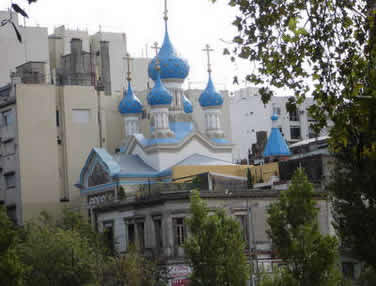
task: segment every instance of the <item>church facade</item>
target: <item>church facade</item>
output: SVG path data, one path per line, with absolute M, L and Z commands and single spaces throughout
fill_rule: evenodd
M 128 71 L 128 87 L 119 105 L 118 110 L 123 119 L 125 137 L 122 146 L 116 154 L 101 148 L 94 148 L 89 155 L 83 168 L 76 186 L 80 188 L 82 194 L 94 191 L 102 191 L 121 186 L 127 191 L 133 185 L 171 181 L 172 168 L 182 164 L 201 165 L 232 165 L 232 145 L 229 138 L 225 138 L 221 125 L 221 111 L 224 100 L 222 95 L 215 89 L 211 76 L 210 59 L 208 63 L 208 70 L 209 76 L 207 86 L 198 99 L 205 116 L 205 131 L 196 130 L 196 125 L 192 118 L 193 106 L 189 99 L 184 95 L 183 84 L 189 73 L 189 65 L 187 61 L 179 56 L 172 44 L 168 31 L 167 12 L 165 18 L 165 35 L 163 43 L 156 56 L 150 61 L 148 69 L 148 76 L 154 81 L 154 85 L 147 95 L 147 106 L 143 105 L 132 89 L 131 76 Z M 149 133 L 145 134 L 141 132 L 140 123 L 146 109 L 149 109 L 150 119 Z M 208 55 L 211 50 L 207 47 Z

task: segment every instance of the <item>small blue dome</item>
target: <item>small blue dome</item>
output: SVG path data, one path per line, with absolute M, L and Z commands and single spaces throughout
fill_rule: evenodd
M 184 112 L 187 113 L 192 113 L 193 111 L 193 107 L 191 102 L 184 94 L 183 96 L 183 100 Z
M 200 96 L 199 98 L 199 102 L 202 107 L 221 106 L 223 103 L 223 98 L 221 94 L 216 91 L 210 75 L 209 73 L 209 80 L 206 88 Z
M 149 63 L 148 70 L 149 77 L 155 81 L 157 77 L 155 66 L 156 66 L 156 58 L 158 58 L 160 62 L 161 71 L 160 72 L 160 79 L 180 79 L 184 80 L 188 76 L 190 68 L 188 63 L 185 59 L 178 57 L 177 53 L 170 41 L 166 23 L 166 28 L 165 34 L 164 41 L 160 50 L 157 56 Z
M 155 84 L 153 88 L 147 96 L 147 98 L 148 104 L 152 106 L 157 105 L 170 105 L 172 101 L 172 97 L 169 91 L 166 89 L 161 81 L 160 77 L 160 73 L 159 69 L 156 69 L 156 72 L 157 76 L 155 82 Z
M 275 114 L 274 113 L 271 117 L 272 122 L 273 121 L 277 121 L 278 120 L 278 116 Z
M 135 114 L 142 113 L 143 111 L 143 106 L 140 101 L 134 94 L 129 80 L 128 84 L 128 88 L 127 91 L 124 91 L 124 96 L 120 103 L 118 107 L 119 112 L 122 114 Z
M 275 127 L 274 125 L 278 119 L 278 115 L 274 114 L 270 117 L 273 122 L 273 126 L 269 135 L 267 143 L 264 150 L 263 155 L 264 157 L 287 156 L 291 155 L 289 148 L 279 129 L 280 128 Z

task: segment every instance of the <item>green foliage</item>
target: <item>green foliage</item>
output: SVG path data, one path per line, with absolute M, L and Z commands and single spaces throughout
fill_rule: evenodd
M 240 11 L 233 22 L 238 31 L 234 38 L 234 48 L 231 56 L 237 55 L 241 58 L 247 59 L 258 67 L 258 72 L 246 76 L 246 80 L 262 87 L 260 94 L 266 103 L 273 92 L 268 88 L 272 86 L 277 88 L 284 87 L 292 91 L 296 98 L 287 104 L 289 110 L 303 101 L 306 96 L 312 95 L 316 103 L 309 108 L 310 115 L 317 121 L 314 127 L 316 133 L 330 121 L 334 124 L 330 132 L 331 137 L 330 146 L 336 157 L 336 171 L 334 175 L 334 183 L 330 188 L 333 199 L 338 233 L 358 258 L 375 267 L 376 253 L 368 249 L 376 249 L 376 238 L 374 234 L 376 223 L 374 219 L 376 212 L 376 196 L 374 180 L 376 173 L 376 6 L 376 0 L 230 0 L 229 5 L 236 8 Z
M 19 251 L 23 262 L 30 267 L 24 277 L 26 285 L 73 285 L 84 285 L 90 282 L 94 282 L 97 269 L 96 262 L 101 254 L 95 248 L 90 236 L 84 234 L 88 233 L 85 224 L 81 221 L 79 215 L 75 216 L 73 212 L 66 211 L 63 220 L 64 224 L 54 224 L 52 220 L 46 214 L 42 214 L 38 221 L 29 223 L 26 227 L 26 239 L 19 247 Z
M 156 263 L 146 258 L 139 253 L 135 247 L 136 246 L 131 246 L 127 252 L 124 256 L 119 256 L 115 257 L 112 261 L 111 268 L 116 281 L 116 285 L 127 286 L 159 286 L 166 285 L 166 277 L 161 276 L 160 270 Z
M 190 227 L 191 235 L 184 245 L 186 256 L 190 259 L 193 270 L 191 281 L 193 286 L 198 285 L 212 286 L 221 285 L 244 286 L 249 274 L 249 269 L 245 253 L 245 245 L 242 232 L 239 223 L 232 218 L 226 215 L 223 209 L 216 210 L 214 214 L 210 215 L 206 203 L 200 199 L 199 193 L 196 190 L 191 197 L 191 207 L 192 217 L 186 221 Z
M 23 274 L 26 270 L 26 266 L 22 263 L 17 252 L 16 246 L 19 241 L 19 231 L 15 227 L 8 217 L 4 208 L 5 207 L 0 206 L 0 272 L 0 276 L 1 284 L 6 285 L 12 286 L 16 286 L 23 285 L 22 280 Z
M 362 273 L 361 274 L 359 280 L 359 286 L 376 286 L 376 270 L 371 267 L 366 267 Z
M 313 286 L 340 285 L 340 276 L 336 266 L 337 254 L 337 240 L 333 237 L 321 235 L 318 229 L 317 215 L 317 211 L 313 197 L 313 188 L 303 170 L 300 167 L 295 173 L 288 191 L 282 193 L 280 199 L 277 203 L 272 204 L 268 211 L 268 223 L 270 227 L 268 234 L 273 242 L 273 246 L 281 257 L 287 262 L 287 266 L 285 270 L 273 285 L 297 285 Z M 279 279 L 284 283 L 278 284 Z

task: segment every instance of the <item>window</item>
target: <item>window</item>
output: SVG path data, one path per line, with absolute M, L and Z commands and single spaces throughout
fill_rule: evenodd
M 128 243 L 128 247 L 134 244 L 135 242 L 135 225 L 132 223 L 128 223 L 127 228 L 128 240 L 127 238 Z
M 111 221 L 108 222 L 104 222 L 103 225 L 103 231 L 106 243 L 108 243 L 108 245 L 112 251 L 114 248 L 114 237 L 113 222 Z
M 10 141 L 6 141 L 8 142 L 4 143 L 3 147 L 4 153 L 2 154 L 6 155 L 9 155 L 14 154 L 16 150 L 15 149 L 15 144 L 12 140 Z
M 175 218 L 174 220 L 175 238 L 175 245 L 180 247 L 183 246 L 185 239 L 185 233 L 184 218 Z
M 12 125 L 12 124 L 14 121 L 14 114 L 12 110 L 8 110 L 8 111 L 3 112 L 2 117 L 3 115 L 3 120 L 4 126 L 8 126 Z
M 72 121 L 75 123 L 88 123 L 90 118 L 90 110 L 88 109 L 73 109 L 72 112 Z
M 350 262 L 343 262 L 342 265 L 342 271 L 344 275 L 345 278 L 350 279 L 354 279 L 354 263 Z
M 159 249 L 163 248 L 162 228 L 162 226 L 161 219 L 154 219 L 155 238 L 155 242 L 156 248 L 160 248 Z
M 7 210 L 7 214 L 10 220 L 15 224 L 17 224 L 17 210 L 16 206 L 8 206 L 6 210 Z
M 299 121 L 299 112 L 300 111 L 296 110 L 294 111 L 293 111 L 289 113 L 290 121 Z
M 290 130 L 291 139 L 301 139 L 301 131 L 299 126 L 292 126 L 291 125 Z
M 137 225 L 138 242 L 138 246 L 141 250 L 145 248 L 145 244 L 144 231 L 144 222 L 138 222 Z
M 240 224 L 242 228 L 244 241 L 246 242 L 248 242 L 248 233 L 249 235 L 248 228 L 248 216 L 246 215 L 236 215 L 236 217 Z M 246 248 L 248 248 L 248 243 L 247 243 Z
M 60 125 L 60 117 L 59 110 L 56 110 L 56 126 L 59 127 Z
M 273 107 L 273 114 L 275 114 L 280 115 L 281 113 L 281 108 L 279 107 Z
M 8 188 L 12 188 L 16 187 L 16 177 L 14 172 L 10 173 L 8 173 L 4 175 L 6 186 Z

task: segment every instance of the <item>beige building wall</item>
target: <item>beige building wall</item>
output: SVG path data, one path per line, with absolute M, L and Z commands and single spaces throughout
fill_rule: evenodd
M 43 209 L 54 214 L 58 211 L 60 204 L 60 197 L 59 182 L 57 136 L 55 103 L 55 87 L 46 85 L 20 85 L 16 85 L 17 97 L 17 111 L 19 166 L 21 196 L 24 220 L 38 216 Z
M 123 96 L 112 95 L 114 96 L 101 96 L 101 115 L 102 121 L 103 147 L 107 149 L 111 153 L 115 153 L 115 150 L 121 146 L 123 141 L 125 137 L 124 130 L 124 121 L 121 115 L 118 110 L 118 106 L 122 97 Z
M 59 87 L 59 96 L 61 96 L 62 120 L 64 131 L 64 136 L 62 139 L 64 148 L 66 179 L 66 185 L 69 189 L 70 199 L 72 205 L 79 201 L 79 190 L 74 186 L 78 179 L 81 169 L 84 165 L 87 158 L 92 148 L 99 146 L 98 110 L 97 105 L 97 93 L 93 87 L 71 86 Z
M 12 16 L 14 22 L 22 37 L 23 42 L 19 43 L 13 28 L 10 23 L 0 28 L 0 52 L 1 56 L 0 73 L 0 87 L 10 82 L 10 73 L 16 71 L 16 67 L 29 61 L 41 61 L 46 63 L 45 67 L 47 72 L 49 68 L 48 33 L 48 29 L 43 27 L 26 27 L 19 25 L 18 16 L 15 12 Z M 9 17 L 9 11 L 0 11 L 0 19 L 5 19 Z M 48 73 L 46 73 L 46 82 L 48 82 Z

